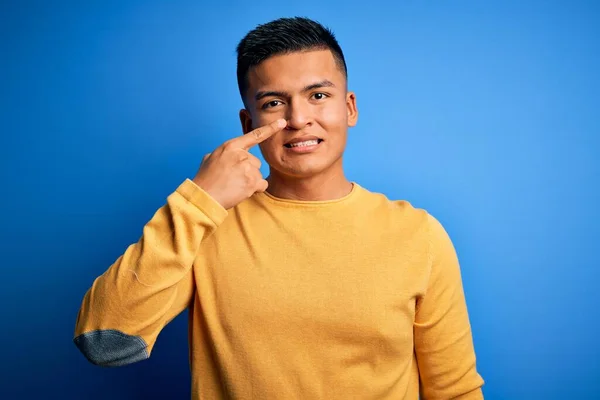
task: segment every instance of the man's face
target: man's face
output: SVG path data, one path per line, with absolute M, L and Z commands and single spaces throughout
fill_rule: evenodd
M 245 133 L 281 118 L 287 119 L 288 124 L 285 129 L 261 143 L 260 148 L 263 156 L 271 168 L 271 174 L 276 173 L 301 178 L 314 176 L 325 171 L 341 172 L 342 155 L 345 148 L 348 126 L 355 126 L 358 116 L 354 94 L 346 91 L 346 79 L 329 50 L 298 52 L 270 57 L 249 71 L 246 98 L 247 109 L 240 111 L 240 118 Z M 305 141 L 302 145 L 290 145 L 290 141 L 294 142 Z

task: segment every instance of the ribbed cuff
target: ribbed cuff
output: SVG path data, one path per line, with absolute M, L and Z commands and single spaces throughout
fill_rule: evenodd
M 176 189 L 176 192 L 180 194 L 188 201 L 194 205 L 213 221 L 216 226 L 220 225 L 228 215 L 228 211 L 205 191 L 188 178 Z

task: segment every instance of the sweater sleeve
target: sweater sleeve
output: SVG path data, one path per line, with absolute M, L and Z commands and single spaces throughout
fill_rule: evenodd
M 428 215 L 431 268 L 426 293 L 417 302 L 414 330 L 415 351 L 421 382 L 421 397 L 425 400 L 448 399 L 473 400 L 484 399 L 481 388 L 484 382 L 476 368 L 476 359 L 458 259 L 452 242 L 444 228 L 433 216 Z
M 121 366 L 148 358 L 159 333 L 166 324 L 187 308 L 193 298 L 194 288 L 192 267 L 202 240 L 213 232 L 227 216 L 227 211 L 209 195 L 187 178 L 167 199 L 166 204 L 161 207 L 144 227 L 139 241 L 129 246 L 124 253 L 102 275 L 97 278 L 84 296 L 76 321 L 74 343 L 90 362 L 103 366 Z

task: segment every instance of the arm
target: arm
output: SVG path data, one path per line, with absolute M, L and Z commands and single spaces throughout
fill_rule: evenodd
M 483 380 L 476 370 L 476 359 L 458 260 L 452 243 L 447 233 L 439 222 L 429 214 L 430 259 L 431 269 L 426 293 L 418 299 L 414 328 L 415 351 L 421 380 L 421 398 L 428 400 L 443 399 L 478 400 L 484 398 L 481 389 Z
M 227 215 L 227 211 L 188 178 L 167 199 L 166 204 L 159 209 L 145 226 L 141 237 L 137 243 L 130 245 L 109 269 L 96 279 L 85 295 L 77 318 L 74 342 L 81 352 L 94 364 L 105 366 L 118 366 L 132 363 L 148 358 L 161 329 L 186 308 L 192 299 L 194 289 L 192 267 L 202 240 L 213 232 Z

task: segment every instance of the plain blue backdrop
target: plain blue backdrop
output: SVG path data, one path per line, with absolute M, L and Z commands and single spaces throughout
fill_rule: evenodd
M 225 140 L 241 133 L 237 112 L 242 105 L 235 81 L 235 45 L 255 25 L 283 16 L 309 16 L 333 28 L 347 56 L 350 88 L 356 92 L 360 114 L 358 127 L 351 129 L 345 162 L 348 177 L 367 188 L 426 209 L 445 224 L 460 258 L 480 372 L 486 381 L 485 399 L 600 399 L 598 267 L 600 155 L 600 7 L 594 2 L 337 1 L 268 2 L 132 1 L 3 1 L 0 9 L 1 255 L 2 347 L 0 389 L 1 399 L 187 399 L 190 393 L 185 312 L 162 331 L 151 360 L 112 370 L 90 365 L 72 343 L 75 320 L 84 293 L 92 283 L 141 233 L 141 228 L 181 181 L 194 175 L 203 155 Z

